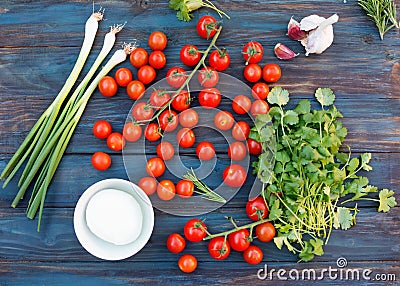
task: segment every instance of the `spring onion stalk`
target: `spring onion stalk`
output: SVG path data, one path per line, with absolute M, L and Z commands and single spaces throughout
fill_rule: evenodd
M 40 150 L 44 143 L 49 130 L 57 115 L 57 111 L 61 108 L 62 103 L 69 93 L 76 81 L 86 61 L 92 47 L 98 28 L 98 22 L 102 20 L 104 11 L 100 10 L 100 11 L 93 13 L 86 22 L 85 27 L 85 37 L 79 55 L 71 72 L 64 85 L 54 100 L 34 125 L 29 133 L 2 172 L 0 178 L 1 179 L 9 178 L 3 185 L 4 188 L 24 162 L 28 156 L 32 151 L 34 145 L 36 150 Z

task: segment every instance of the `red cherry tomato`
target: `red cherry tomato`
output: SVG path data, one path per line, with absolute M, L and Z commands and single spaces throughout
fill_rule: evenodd
M 255 64 L 254 63 L 246 66 L 244 70 L 244 76 L 247 81 L 252 82 L 256 82 L 260 80 L 262 75 L 262 71 L 261 67 L 257 64 Z
M 242 229 L 237 231 L 236 231 L 228 235 L 228 240 L 230 245 L 233 250 L 241 252 L 241 251 L 245 251 L 250 245 L 250 234 L 248 230 L 246 229 Z
M 215 149 L 212 143 L 205 141 L 200 143 L 199 143 L 196 149 L 196 153 L 199 159 L 202 160 L 211 160 L 215 155 Z
M 246 63 L 250 63 L 250 64 L 254 63 L 258 63 L 262 58 L 264 53 L 262 45 L 258 42 L 256 42 L 252 41 L 245 44 L 242 51 L 243 56 Z
M 186 241 L 185 240 L 181 235 L 177 233 L 173 233 L 168 236 L 166 244 L 169 251 L 173 253 L 179 253 L 183 251 L 186 245 Z
M 162 142 L 161 142 L 157 145 L 156 150 L 158 157 L 162 158 L 165 161 L 172 159 L 174 155 L 174 149 L 173 145 L 170 142 L 164 141 Z
M 218 23 L 215 18 L 209 15 L 208 15 L 201 17 L 198 21 L 196 27 L 197 33 L 198 33 L 200 37 L 207 39 L 212 38 L 215 34 L 218 28 Z
M 235 161 L 241 161 L 246 157 L 247 151 L 247 146 L 243 143 L 239 141 L 234 141 L 236 142 L 231 143 L 228 148 L 228 157 Z
M 269 93 L 269 86 L 265 83 L 261 82 L 257 82 L 252 88 L 252 94 L 253 98 L 257 99 L 261 99 L 265 100 L 267 97 Z
M 136 48 L 135 51 L 134 49 L 130 55 L 130 61 L 133 66 L 137 68 L 139 68 L 147 64 L 148 62 L 148 54 L 146 50 L 142 48 Z
M 215 50 L 209 54 L 209 62 L 211 67 L 218 71 L 223 71 L 227 69 L 229 67 L 230 63 L 230 57 L 228 53 L 225 49 L 220 49 L 222 50 Z
M 199 119 L 198 117 L 198 113 L 193 109 L 189 109 L 182 111 L 179 115 L 179 122 L 182 126 L 183 127 L 191 128 L 197 125 Z
M 144 132 L 144 135 L 147 140 L 152 142 L 155 141 L 159 140 L 161 137 L 159 125 L 156 123 L 151 123 L 147 125 Z
M 166 79 L 168 83 L 171 87 L 178 88 L 180 88 L 185 82 L 187 78 L 186 71 L 183 69 L 179 67 L 173 67 L 169 69 L 166 75 Z
M 160 199 L 166 201 L 172 200 L 175 196 L 176 191 L 174 183 L 170 180 L 161 180 L 157 187 L 157 194 Z
M 200 105 L 204 107 L 205 108 L 216 108 L 220 103 L 221 99 L 221 95 L 219 90 L 215 88 L 208 88 L 201 90 L 199 93 L 198 98 Z
M 111 150 L 116 151 L 121 151 L 125 145 L 125 140 L 121 133 L 117 132 L 112 132 L 107 138 L 107 145 Z
M 139 180 L 138 185 L 147 195 L 151 195 L 155 193 L 157 188 L 157 181 L 155 178 L 151 177 L 144 177 Z
M 161 51 L 154 51 L 150 54 L 149 59 L 149 64 L 155 69 L 162 69 L 166 64 L 166 58 L 165 54 Z
M 246 205 L 246 212 L 249 218 L 253 220 L 253 221 L 257 221 L 265 218 L 268 216 L 269 212 L 268 208 L 263 198 L 261 197 L 256 197 L 256 198 L 249 200 Z
M 275 64 L 266 64 L 263 69 L 262 72 L 262 76 L 264 80 L 264 81 L 274 83 L 272 82 L 276 82 L 280 79 L 281 75 L 281 69 L 279 65 Z
M 149 176 L 158 177 L 159 177 L 164 174 L 165 170 L 165 165 L 163 161 L 163 160 L 158 157 L 154 157 L 150 159 L 149 159 L 146 165 L 146 171 Z
M 197 65 L 201 58 L 201 55 L 197 47 L 193 45 L 184 45 L 180 51 L 180 59 L 182 62 L 184 64 L 188 66 L 193 66 Z
M 211 88 L 217 85 L 218 81 L 219 81 L 219 77 L 218 73 L 214 68 L 210 67 L 203 67 L 198 73 L 198 81 L 200 84 L 202 86 L 206 88 Z
M 100 92 L 103 96 L 110 97 L 114 96 L 117 92 L 118 88 L 118 86 L 114 78 L 110 76 L 103 76 L 105 77 L 101 78 L 98 84 L 98 87 Z
M 230 252 L 230 245 L 228 240 L 221 236 L 219 236 L 211 239 L 208 245 L 208 250 L 211 257 L 217 260 L 223 260 L 227 258 L 229 256 Z
M 184 234 L 187 240 L 191 241 L 192 242 L 198 242 L 202 241 L 206 234 L 207 227 L 203 221 L 199 219 L 195 218 L 188 221 L 187 221 L 184 227 Z
M 123 136 L 127 141 L 131 142 L 135 142 L 140 139 L 140 138 L 142 134 L 142 129 L 139 125 L 132 122 L 129 122 L 125 124 L 123 128 Z
M 136 121 L 149 120 L 151 119 L 154 113 L 153 109 L 145 102 L 140 102 L 136 104 L 135 105 L 132 110 L 132 115 L 133 117 Z
M 187 198 L 192 196 L 194 192 L 194 185 L 192 181 L 188 180 L 180 180 L 176 185 L 176 193 L 180 196 L 184 198 Z
M 185 273 L 189 273 L 194 272 L 197 267 L 197 260 L 193 255 L 189 254 L 184 254 L 186 255 L 181 256 L 178 261 L 178 266 L 181 271 Z
M 240 95 L 238 95 L 233 99 L 232 104 L 232 109 L 238 114 L 246 114 L 250 109 L 252 104 L 250 98 L 246 97 L 248 96 Z
M 257 100 L 255 100 L 252 104 L 250 112 L 253 117 L 254 117 L 259 114 L 267 114 L 269 110 L 269 106 L 267 102 L 265 100 L 259 99 Z
M 145 87 L 143 83 L 137 80 L 134 80 L 127 84 L 126 90 L 129 97 L 134 100 L 138 100 L 143 97 L 145 91 Z
M 263 258 L 263 254 L 262 250 L 258 247 L 254 245 L 252 245 L 248 247 L 243 253 L 244 260 L 248 263 L 253 265 L 257 264 L 261 262 Z
M 217 128 L 224 131 L 229 130 L 233 125 L 235 121 L 233 116 L 230 112 L 226 111 L 220 111 L 215 115 L 214 119 L 214 123 Z
M 160 114 L 159 119 L 160 128 L 166 132 L 170 132 L 176 129 L 178 125 L 178 116 L 176 112 L 175 111 L 166 109 Z
M 265 222 L 256 226 L 256 235 L 259 240 L 263 242 L 270 242 L 274 238 L 276 234 L 276 230 L 274 226 L 271 222 Z
M 240 165 L 236 164 L 232 164 L 225 169 L 223 173 L 223 179 L 225 184 L 231 187 L 236 188 L 241 187 L 244 183 L 246 179 L 247 175 L 247 174 L 244 168 Z
M 172 107 L 176 110 L 178 111 L 182 111 L 187 109 L 190 107 L 191 99 L 189 93 L 185 90 L 181 90 L 174 98 L 171 103 Z
M 150 104 L 153 108 L 158 109 L 162 108 L 164 106 L 168 103 L 170 99 L 170 95 L 165 91 L 161 90 L 154 90 L 150 95 Z
M 250 154 L 257 156 L 261 154 L 262 150 L 262 144 L 257 141 L 250 138 L 248 138 L 247 141 L 247 146 Z
M 96 122 L 93 127 L 93 132 L 94 136 L 100 139 L 105 139 L 111 134 L 112 130 L 111 124 L 105 120 L 100 120 Z
M 127 68 L 119 68 L 116 72 L 114 77 L 118 85 L 122 87 L 126 87 L 132 80 L 132 72 Z
M 107 170 L 111 165 L 111 157 L 107 154 L 103 152 L 97 152 L 92 155 L 92 157 L 91 162 L 93 167 L 97 170 L 102 171 Z
M 179 130 L 176 136 L 177 141 L 179 145 L 183 148 L 188 148 L 192 146 L 195 142 L 195 137 L 194 133 L 191 129 L 185 128 L 183 128 Z
M 240 121 L 236 123 L 235 124 L 232 129 L 232 135 L 235 140 L 240 141 L 245 141 L 249 135 L 250 131 L 250 127 L 248 123 L 244 121 Z
M 143 83 L 144 84 L 148 84 L 152 82 L 155 78 L 156 76 L 156 72 L 152 66 L 148 65 L 145 65 L 138 69 L 137 75 L 139 80 L 139 81 Z
M 163 32 L 159 31 L 156 31 L 151 33 L 148 39 L 148 46 L 154 51 L 160 51 L 164 50 L 167 44 L 167 37 Z

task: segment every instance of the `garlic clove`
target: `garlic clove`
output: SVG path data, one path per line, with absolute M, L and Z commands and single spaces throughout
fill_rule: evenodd
M 316 29 L 322 22 L 326 20 L 325 18 L 317 15 L 311 15 L 302 19 L 299 24 L 301 30 L 304 31 L 310 31 Z
M 285 60 L 289 60 L 299 55 L 295 53 L 291 50 L 291 49 L 284 45 L 280 43 L 277 43 L 274 48 L 275 55 L 276 55 L 278 59 Z
M 290 39 L 295 40 L 300 40 L 304 39 L 307 35 L 305 31 L 303 31 L 300 29 L 300 25 L 297 21 L 292 18 L 291 18 L 288 24 L 288 32 L 287 34 Z

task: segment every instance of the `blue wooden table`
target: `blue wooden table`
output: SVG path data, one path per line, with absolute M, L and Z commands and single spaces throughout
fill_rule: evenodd
M 5 190 L 0 190 L 0 285 L 91 285 L 162 284 L 193 285 L 230 284 L 245 285 L 309 284 L 310 280 L 280 281 L 276 275 L 272 279 L 260 280 L 256 275 L 260 268 L 292 270 L 337 268 L 337 260 L 344 257 L 347 261 L 347 269 L 371 270 L 370 280 L 363 279 L 347 281 L 326 277 L 318 284 L 335 285 L 342 283 L 353 285 L 396 285 L 395 281 L 377 282 L 378 278 L 393 280 L 393 273 L 400 281 L 400 207 L 395 207 L 388 214 L 377 213 L 377 205 L 370 203 L 361 204 L 356 226 L 347 231 L 334 231 L 323 255 L 308 263 L 296 264 L 297 257 L 286 251 L 279 251 L 273 243 L 258 244 L 264 251 L 264 260 L 260 265 L 252 266 L 244 263 L 239 253 L 232 253 L 226 261 L 218 262 L 209 257 L 206 243 L 190 244 L 185 251 L 194 254 L 199 260 L 198 270 L 189 275 L 183 274 L 177 267 L 178 256 L 168 252 L 165 246 L 166 237 L 173 232 L 181 232 L 187 218 L 174 216 L 155 210 L 155 228 L 149 243 L 136 255 L 120 262 L 108 262 L 95 258 L 83 249 L 76 238 L 73 227 L 74 208 L 83 191 L 93 183 L 106 178 L 127 178 L 121 153 L 111 151 L 113 163 L 109 170 L 102 172 L 92 169 L 90 158 L 95 151 L 108 151 L 104 142 L 93 137 L 91 129 L 97 119 L 107 119 L 116 130 L 121 130 L 132 103 L 122 88 L 114 98 L 104 98 L 97 90 L 90 101 L 54 178 L 47 196 L 41 233 L 36 232 L 36 222 L 25 217 L 26 198 L 16 209 L 9 207 L 17 191 L 15 179 Z M 224 20 L 224 28 L 217 43 L 230 51 L 232 64 L 226 72 L 242 80 L 243 61 L 241 55 L 242 45 L 249 40 L 258 40 L 264 45 L 266 52 L 262 63 L 275 62 L 281 64 L 283 75 L 279 84 L 291 91 L 293 104 L 301 98 L 311 98 L 315 89 L 320 86 L 333 88 L 337 98 L 336 105 L 344 115 L 343 124 L 350 131 L 345 143 L 351 145 L 354 153 L 371 152 L 373 171 L 368 174 L 371 183 L 379 187 L 396 190 L 399 202 L 400 175 L 400 33 L 392 29 L 382 42 L 375 28 L 354 1 L 238 1 L 217 1 L 218 6 L 229 13 L 231 20 Z M 3 169 L 34 123 L 60 89 L 76 58 L 83 38 L 83 24 L 93 8 L 89 1 L 12 1 L 2 0 L 0 6 L 0 168 Z M 146 40 L 151 31 L 160 30 L 167 34 L 169 42 L 166 52 L 168 65 L 158 73 L 157 79 L 163 78 L 168 68 L 179 64 L 179 50 L 182 45 L 189 43 L 205 48 L 207 44 L 194 33 L 196 19 L 207 12 L 203 10 L 194 14 L 194 21 L 187 23 L 177 21 L 167 1 L 105 1 L 99 4 L 106 8 L 106 21 L 101 22 L 99 30 L 103 35 L 111 24 L 128 22 L 118 37 L 118 45 L 136 38 L 141 46 L 147 48 Z M 298 19 L 316 13 L 326 16 L 337 12 L 341 18 L 335 26 L 335 43 L 322 55 L 305 57 L 302 47 L 285 36 L 287 24 L 292 14 Z M 244 208 L 248 191 L 254 178 L 250 175 L 244 187 L 226 206 L 204 216 L 212 230 L 217 231 L 229 228 L 229 223 L 223 216 L 234 216 L 240 224 L 247 222 Z M 302 55 L 292 61 L 280 62 L 273 56 L 273 47 L 278 41 L 290 46 Z M 215 144 L 222 163 L 217 169 L 226 163 L 226 143 L 218 139 Z M 195 160 L 193 149 L 181 154 L 189 160 Z M 95 40 L 94 49 L 100 49 L 102 36 Z M 137 72 L 127 61 L 122 65 Z M 224 101 L 222 107 L 230 103 Z

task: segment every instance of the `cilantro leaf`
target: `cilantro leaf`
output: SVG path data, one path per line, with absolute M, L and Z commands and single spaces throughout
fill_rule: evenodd
M 310 243 L 311 242 L 306 241 L 299 255 L 299 259 L 300 257 L 301 261 L 303 261 L 307 262 L 312 260 L 314 257 L 312 246 Z
M 335 96 L 333 92 L 330 88 L 318 88 L 315 93 L 315 96 L 317 100 L 321 105 L 322 107 L 327 106 L 329 106 L 333 104 L 335 99 Z
M 283 214 L 282 209 L 281 211 L 279 204 L 280 206 L 279 200 L 275 200 L 275 201 L 271 208 L 270 207 L 269 219 L 271 220 L 275 220 L 279 218 Z
M 184 0 L 170 0 L 169 2 L 169 6 L 170 8 L 176 10 L 177 12 L 180 8 L 180 6 L 183 1 Z
M 353 217 L 353 215 L 350 211 L 350 209 L 343 207 L 337 207 L 337 210 L 334 215 L 334 225 L 333 225 L 336 229 L 341 228 L 341 229 L 346 230 L 350 228 L 354 224 L 355 214 Z
M 281 89 L 283 88 L 279 86 L 275 86 L 269 93 L 267 99 L 270 104 L 276 104 L 282 107 L 282 106 L 286 105 L 289 101 L 289 92 L 285 89 Z
M 351 173 L 352 172 L 353 172 L 358 168 L 359 164 L 360 163 L 358 158 L 352 158 L 349 162 L 347 168 L 346 166 L 347 171 Z
M 397 203 L 394 196 L 393 197 L 394 191 L 386 189 L 384 189 L 379 192 L 379 202 L 380 202 L 378 210 L 380 212 L 387 212 L 389 211 L 391 207 L 393 207 L 397 205 Z
M 372 156 L 371 153 L 365 153 L 361 155 L 361 166 L 363 170 L 368 171 L 372 170 L 372 167 L 367 164 L 370 162 Z
M 310 101 L 306 99 L 301 99 L 298 104 L 295 108 L 294 110 L 297 114 L 301 114 L 303 115 L 311 112 L 310 111 L 311 106 Z
M 279 250 L 281 250 L 283 245 L 284 239 L 286 239 L 286 237 L 282 236 L 277 236 L 273 238 L 273 240 L 276 246 Z
M 299 121 L 298 115 L 295 111 L 291 110 L 288 110 L 284 115 L 284 116 L 283 120 L 285 124 L 292 125 L 294 125 L 298 123 Z
M 313 253 L 316 255 L 320 256 L 324 254 L 323 248 L 322 247 L 324 243 L 323 240 L 316 238 L 317 239 L 312 239 L 311 238 L 310 243 L 313 247 Z

